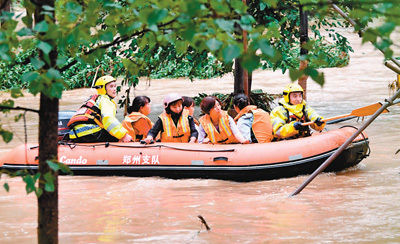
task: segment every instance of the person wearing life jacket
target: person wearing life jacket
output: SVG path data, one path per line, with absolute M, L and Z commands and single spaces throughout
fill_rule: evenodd
M 235 111 L 238 113 L 234 120 L 237 124 L 238 129 L 245 138 L 253 143 L 266 143 L 270 142 L 273 138 L 271 119 L 268 113 L 264 110 L 260 109 L 253 105 L 249 105 L 249 101 L 248 97 L 244 94 L 238 94 L 234 96 L 233 102 Z
M 271 113 L 271 117 L 274 135 L 277 140 L 286 139 L 291 139 L 309 136 L 311 135 L 309 126 L 302 126 L 302 123 L 311 121 L 315 122 L 310 126 L 315 130 L 320 131 L 324 129 L 325 124 L 322 117 L 316 113 L 314 109 L 307 105 L 303 98 L 303 90 L 301 86 L 295 83 L 291 83 L 286 86 L 283 91 L 283 98 L 279 100 L 279 104 Z
M 183 102 L 182 104 L 183 108 L 183 113 L 188 115 L 192 116 L 196 127 L 197 130 L 200 124 L 199 122 L 194 116 L 195 103 L 193 98 L 186 96 L 182 96 Z
M 98 95 L 92 95 L 71 118 L 67 126 L 70 128 L 69 139 L 75 142 L 115 142 L 119 141 L 124 142 L 129 142 L 132 138 L 116 117 L 117 106 L 113 99 L 116 97 L 116 79 L 111 76 L 104 76 L 97 79 L 94 86 L 97 90 Z
M 171 93 L 166 95 L 163 102 L 165 110 L 159 117 L 155 124 L 150 130 L 147 137 L 142 141 L 147 144 L 152 142 L 155 137 L 161 132 L 161 142 L 186 142 L 193 143 L 197 140 L 198 134 L 192 116 L 183 113 L 182 98 L 183 97 L 176 93 Z
M 199 132 L 199 137 L 198 139 L 199 143 L 225 144 L 234 143 L 239 143 L 246 144 L 251 142 L 245 139 L 237 127 L 233 119 L 229 116 L 227 112 L 221 109 L 221 104 L 218 98 L 211 96 L 203 98 L 200 104 L 200 108 L 204 114 L 199 120 L 200 121 Z
M 147 137 L 148 131 L 152 128 L 153 124 L 147 116 L 151 111 L 151 101 L 149 97 L 145 96 L 138 96 L 134 98 L 131 106 L 129 106 L 127 110 L 128 114 L 122 122 L 122 126 L 127 130 L 129 135 L 131 136 L 133 141 L 139 141 Z

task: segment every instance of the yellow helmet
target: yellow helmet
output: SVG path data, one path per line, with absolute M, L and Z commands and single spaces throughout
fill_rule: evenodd
M 302 87 L 296 83 L 290 83 L 284 88 L 283 93 L 283 97 L 286 103 L 290 104 L 290 98 L 289 100 L 290 93 L 295 92 L 302 92 L 300 93 L 304 94 L 304 91 Z
M 101 95 L 106 95 L 106 91 L 105 87 L 108 83 L 116 81 L 117 80 L 113 77 L 108 75 L 107 76 L 103 76 L 97 79 L 93 88 L 97 89 L 98 94 Z

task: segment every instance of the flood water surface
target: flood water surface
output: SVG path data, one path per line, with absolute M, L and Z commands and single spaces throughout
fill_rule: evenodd
M 278 180 L 243 183 L 216 180 L 190 179 L 178 180 L 155 178 L 66 176 L 59 177 L 59 243 L 265 243 L 344 242 L 351 243 L 360 242 L 389 243 L 400 242 L 400 155 L 394 154 L 400 147 L 400 107 L 390 107 L 390 113 L 380 116 L 367 130 L 370 140 L 371 154 L 356 167 L 340 173 L 325 173 L 320 175 L 296 197 L 288 197 L 308 176 Z M 321 115 L 327 117 L 350 113 L 353 109 L 382 101 L 389 96 L 387 86 L 388 82 L 395 79 L 395 75 L 383 65 L 381 55 L 369 45 L 360 46 L 360 41 L 354 33 L 346 33 L 356 51 L 351 56 L 350 66 L 339 69 L 325 69 L 326 85 L 322 88 L 309 80 L 308 101 Z M 34 194 L 26 195 L 23 180 L 16 178 L 10 179 L 3 176 L 0 184 L 7 182 L 10 186 L 10 192 L 0 189 L 0 243 L 36 243 L 37 203 Z M 233 77 L 228 75 L 223 78 L 190 82 L 184 79 L 172 80 L 153 80 L 149 88 L 144 81 L 136 91 L 136 95 L 143 94 L 152 97 L 153 111 L 159 109 L 163 95 L 174 90 L 193 97 L 200 92 L 225 92 L 233 88 Z M 279 93 L 289 77 L 278 72 L 256 71 L 253 80 L 253 88 L 260 88 L 271 93 Z M 91 93 L 90 88 L 64 92 L 60 110 L 75 110 Z M 16 139 L 10 144 L 0 144 L 1 154 L 24 141 L 24 127 L 22 121 L 15 123 L 2 117 L 2 123 L 16 131 Z M 37 138 L 37 115 L 27 115 L 28 141 L 36 142 Z M 38 98 L 27 96 L 19 100 L 19 106 L 38 107 Z M 199 215 L 203 217 L 210 227 L 210 232 L 200 222 Z M 359 127 L 362 122 L 354 121 L 338 125 L 351 124 Z

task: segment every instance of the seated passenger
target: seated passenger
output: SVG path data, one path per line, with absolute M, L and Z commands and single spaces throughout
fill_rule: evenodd
M 292 82 L 283 89 L 283 98 L 279 100 L 279 104 L 271 113 L 271 117 L 275 139 L 290 139 L 309 136 L 311 135 L 309 126 L 302 126 L 302 123 L 311 121 L 315 122 L 310 126 L 315 130 L 320 131 L 324 128 L 325 124 L 323 121 L 323 117 L 319 116 L 311 107 L 307 105 L 303 98 L 303 90 L 301 86 Z
M 183 101 L 182 106 L 183 104 L 183 113 L 185 113 L 193 117 L 194 122 L 196 126 L 196 129 L 198 129 L 199 123 L 197 119 L 195 118 L 194 117 L 195 102 L 194 102 L 193 98 L 185 96 L 182 96 Z
M 147 116 L 150 114 L 151 110 L 150 98 L 146 96 L 138 96 L 134 98 L 131 106 L 127 110 L 128 114 L 122 122 L 123 127 L 127 130 L 133 141 L 139 141 L 147 137 L 148 131 L 152 128 L 153 124 Z
M 172 93 L 167 95 L 164 99 L 164 103 L 165 111 L 160 115 L 158 120 L 150 130 L 147 137 L 143 141 L 146 143 L 150 143 L 161 131 L 161 142 L 188 142 L 193 143 L 197 140 L 198 134 L 192 117 L 189 115 L 183 113 L 182 101 L 182 97 L 176 93 Z
M 238 115 L 234 119 L 241 134 L 248 140 L 254 143 L 265 143 L 269 142 L 273 139 L 272 126 L 270 117 L 268 112 L 258 108 L 254 105 L 250 105 L 248 97 L 244 94 L 236 94 L 233 100 L 234 108 Z
M 116 141 L 128 142 L 133 138 L 128 134 L 126 129 L 122 125 L 115 116 L 116 114 L 117 106 L 113 99 L 116 97 L 116 79 L 111 76 L 104 76 L 97 79 L 94 88 L 97 88 L 97 95 L 92 95 L 71 118 L 67 125 L 70 129 L 69 138 L 74 142 L 118 142 Z
M 210 142 L 214 144 L 242 143 L 245 144 L 251 142 L 243 137 L 237 127 L 234 121 L 227 113 L 228 112 L 222 110 L 219 99 L 215 97 L 210 96 L 203 98 L 200 104 L 200 108 L 205 115 L 199 119 L 200 123 L 199 130 L 199 139 L 198 139 L 200 143 L 206 143 Z

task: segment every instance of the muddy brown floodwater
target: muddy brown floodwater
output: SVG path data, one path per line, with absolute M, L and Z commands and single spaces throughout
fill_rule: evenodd
M 154 178 L 59 176 L 59 243 L 263 243 L 344 242 L 393 243 L 400 242 L 400 155 L 394 154 L 400 147 L 400 107 L 390 107 L 390 113 L 380 116 L 367 130 L 370 139 L 371 155 L 355 168 L 335 174 L 320 174 L 298 197 L 288 197 L 308 176 L 268 181 L 238 183 L 226 181 L 197 179 L 177 180 Z M 362 45 L 356 34 L 343 30 L 354 48 L 349 66 L 344 68 L 324 69 L 326 82 L 323 88 L 312 81 L 308 82 L 308 102 L 321 114 L 327 117 L 348 113 L 357 108 L 381 101 L 389 96 L 387 84 L 395 79 L 395 74 L 383 65 L 381 53 L 368 44 Z M 37 203 L 34 194 L 26 195 L 22 179 L 10 179 L 2 176 L 0 184 L 7 182 L 10 186 L 10 193 L 0 188 L 0 243 L 36 243 Z M 231 74 L 217 79 L 189 81 L 185 79 L 174 79 L 152 80 L 149 88 L 144 78 L 135 93 L 147 95 L 152 98 L 154 114 L 160 111 L 162 96 L 173 90 L 192 97 L 200 92 L 225 92 L 233 89 L 233 78 Z M 255 71 L 253 79 L 253 88 L 260 88 L 271 93 L 279 93 L 288 81 L 288 75 L 269 71 Z M 59 110 L 75 110 L 93 92 L 90 88 L 64 92 Z M 22 122 L 15 123 L 11 118 L 2 116 L 1 121 L 5 127 L 13 130 L 17 135 L 11 144 L 0 144 L 0 154 L 19 144 L 24 142 L 24 127 Z M 28 141 L 37 142 L 37 115 L 27 114 Z M 19 106 L 38 107 L 38 98 L 28 95 L 18 100 Z M 207 232 L 198 219 L 198 215 L 203 216 L 212 230 Z M 345 124 L 360 126 L 362 122 L 353 121 Z M 6 94 L 1 94 L 0 99 L 6 98 Z

